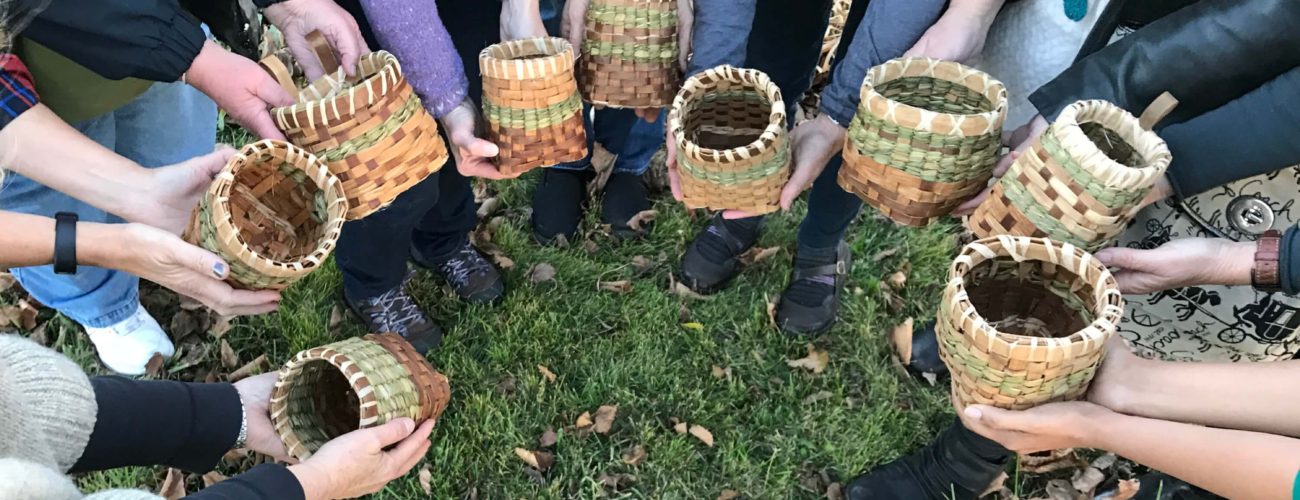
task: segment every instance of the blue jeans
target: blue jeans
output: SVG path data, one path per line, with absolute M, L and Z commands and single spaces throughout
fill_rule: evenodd
M 96 118 L 73 124 L 76 129 L 105 147 L 148 168 L 165 166 L 214 151 L 217 111 L 214 103 L 193 87 L 179 83 L 155 83 L 147 91 L 122 107 Z M 51 266 L 12 269 L 16 280 L 36 299 L 86 327 L 105 327 L 119 322 L 134 314 L 139 305 L 138 278 L 122 272 L 82 265 L 74 275 L 55 275 Z M 99 223 L 122 223 L 120 218 L 14 173 L 0 193 L 0 209 L 51 217 L 58 212 L 76 213 L 81 221 Z
M 570 170 L 583 170 L 591 168 L 591 155 L 594 150 L 593 144 L 598 143 L 617 156 L 613 166 L 613 172 L 641 175 L 648 169 L 650 159 L 664 142 L 664 126 L 667 110 L 662 110 L 654 123 L 646 122 L 638 117 L 629 109 L 606 108 L 594 111 L 594 121 L 588 107 L 584 107 L 584 125 L 586 130 L 589 153 L 585 159 L 557 165 L 551 168 Z

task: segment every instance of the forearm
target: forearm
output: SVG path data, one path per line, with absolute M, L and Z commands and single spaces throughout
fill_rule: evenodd
M 692 37 L 693 53 L 687 69 L 687 76 L 692 76 L 707 69 L 724 64 L 740 67 L 745 65 L 747 46 L 757 7 L 757 0 L 696 0 Z
M 5 211 L 0 212 L 0 268 L 9 268 L 47 265 L 53 263 L 55 220 L 51 218 Z M 118 269 L 113 263 L 121 261 L 120 253 L 131 247 L 128 235 L 122 229 L 126 226 L 90 223 L 77 223 L 77 247 L 79 264 L 100 267 Z
M 402 63 L 403 73 L 423 102 L 426 109 L 436 117 L 440 117 L 456 107 L 465 97 L 468 91 L 468 84 L 461 60 L 440 17 L 434 0 L 361 0 L 361 5 L 378 41 Z
M 1101 421 L 1092 422 L 1091 438 L 1085 446 L 1105 449 L 1228 498 L 1253 499 L 1290 498 L 1294 481 L 1300 466 L 1300 440 L 1262 433 L 1214 428 L 1139 417 L 1112 414 Z

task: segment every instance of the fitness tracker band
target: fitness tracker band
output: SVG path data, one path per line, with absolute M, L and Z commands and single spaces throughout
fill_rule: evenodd
M 68 275 L 77 273 L 76 230 L 76 226 L 79 219 L 76 213 L 60 212 L 55 215 L 56 222 L 55 231 L 54 260 L 54 273 Z

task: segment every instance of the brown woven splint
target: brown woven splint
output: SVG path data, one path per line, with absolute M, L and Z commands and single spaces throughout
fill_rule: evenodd
M 534 168 L 581 160 L 587 155 L 586 137 L 582 113 L 583 107 L 573 72 L 574 56 L 570 44 L 562 38 L 540 37 L 499 43 L 486 48 L 480 53 L 479 62 L 483 80 L 483 109 L 488 125 L 488 138 L 500 147 L 498 159 L 499 170 L 506 175 L 518 174 Z
M 860 105 L 849 127 L 838 182 L 846 191 L 855 194 L 896 222 L 911 226 L 923 226 L 949 213 L 961 203 L 984 188 L 996 164 L 1007 101 L 1005 87 L 989 75 L 957 63 L 926 58 L 899 58 L 870 69 L 863 83 Z
M 283 131 L 289 141 L 320 157 L 341 181 L 349 203 L 348 220 L 360 219 L 388 205 L 398 196 L 441 168 L 448 159 L 448 149 L 438 133 L 437 123 L 426 111 L 403 75 L 398 60 L 383 50 L 364 55 L 358 60 L 357 78 L 348 79 L 317 31 L 308 37 L 326 70 L 326 75 L 299 92 L 282 60 L 274 56 L 266 57 L 259 63 L 297 98 L 296 104 L 271 110 L 278 128 Z
M 1002 236 L 979 240 L 966 246 L 951 266 L 937 317 L 937 330 L 941 356 L 952 374 L 952 396 L 957 406 L 985 404 L 1017 411 L 1045 403 L 1079 399 L 1085 394 L 1104 353 L 1104 344 L 1116 331 L 1125 305 L 1112 275 L 1098 260 L 1078 247 L 1041 238 Z
M 228 281 L 240 288 L 282 290 L 321 266 L 333 250 L 340 235 L 347 206 L 340 182 L 316 157 L 297 147 L 281 141 L 264 140 L 244 146 L 215 178 L 193 215 L 184 239 L 218 255 L 230 265 Z
M 779 88 L 762 71 L 724 66 L 709 69 L 687 80 L 674 102 L 668 120 L 676 139 L 677 159 L 685 205 L 689 208 L 734 209 L 754 214 L 770 213 L 778 209 L 780 194 L 790 175 L 790 153 L 785 106 Z
M 667 106 L 672 102 L 683 77 L 679 63 L 677 0 L 591 0 L 585 17 L 586 31 L 581 52 L 582 60 L 580 80 L 583 97 L 592 104 L 619 108 L 654 108 Z
M 448 379 L 436 370 L 405 340 L 393 332 L 348 339 L 298 353 L 280 369 L 278 380 L 270 396 L 271 421 L 289 453 L 300 460 L 306 460 L 329 440 L 355 430 L 377 426 L 402 417 L 412 418 L 418 424 L 440 416 L 450 402 L 450 389 Z

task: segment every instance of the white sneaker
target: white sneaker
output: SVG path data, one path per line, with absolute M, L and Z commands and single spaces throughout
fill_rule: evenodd
M 118 323 L 102 328 L 84 328 L 97 350 L 100 358 L 107 367 L 115 372 L 125 375 L 140 375 L 145 373 L 148 362 L 156 352 L 169 359 L 175 352 L 174 345 L 158 323 L 141 305 L 133 315 Z

